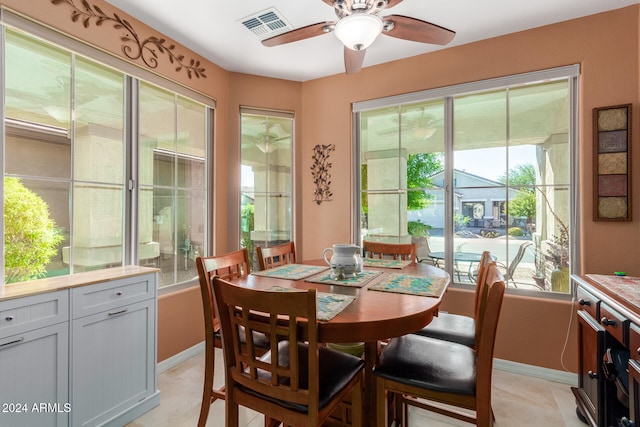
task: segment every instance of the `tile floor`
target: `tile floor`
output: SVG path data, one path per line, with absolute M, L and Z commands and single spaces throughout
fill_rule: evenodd
M 495 426 L 578 427 L 585 427 L 576 417 L 574 399 L 568 385 L 502 371 L 494 370 L 493 407 L 496 419 Z M 125 427 L 195 427 L 198 421 L 204 368 L 204 351 L 160 374 L 158 378 L 158 387 L 161 393 L 161 404 L 157 407 L 130 423 Z M 470 424 L 454 420 L 415 408 L 410 414 L 409 425 L 413 427 L 425 427 L 470 426 Z M 211 407 L 207 427 L 224 426 L 224 401 L 216 401 Z M 246 409 L 241 411 L 240 426 L 253 427 L 263 427 L 263 417 L 257 413 Z M 216 354 L 216 363 L 222 363 L 222 352 Z M 216 383 L 222 382 L 222 378 L 216 377 Z

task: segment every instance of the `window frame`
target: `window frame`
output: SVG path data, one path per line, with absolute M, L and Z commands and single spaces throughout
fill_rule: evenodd
M 452 218 L 454 204 L 453 177 L 454 171 L 453 158 L 454 152 L 453 129 L 453 102 L 455 97 L 511 88 L 516 88 L 521 85 L 566 79 L 568 83 L 570 108 L 569 115 L 569 130 L 570 182 L 569 190 L 570 210 L 569 242 L 571 271 L 580 271 L 579 240 L 580 220 L 578 198 L 579 194 L 578 147 L 578 81 L 580 73 L 580 64 L 561 67 L 454 85 L 353 103 L 352 107 L 353 159 L 354 182 L 353 193 L 353 206 L 354 218 L 361 218 L 361 144 L 360 129 L 362 124 L 361 113 L 374 110 L 442 99 L 444 103 L 444 144 L 445 218 Z M 445 221 L 445 269 L 453 272 L 453 221 Z M 547 298 L 564 300 L 570 299 L 573 291 L 570 287 L 568 294 L 508 288 L 508 292 Z M 357 242 L 361 239 L 360 221 L 354 221 L 352 239 Z M 469 288 L 464 284 L 456 284 L 452 283 L 452 287 Z
M 289 159 L 290 170 L 289 173 L 289 233 L 289 241 L 295 242 L 295 182 L 294 176 L 295 168 L 294 159 L 295 161 L 295 112 L 245 106 L 241 106 L 239 111 L 240 137 L 242 140 L 242 119 L 243 115 L 265 116 L 267 118 L 290 120 L 291 126 L 290 144 L 288 148 L 290 152 Z M 242 141 L 240 141 L 239 155 L 240 175 L 239 180 L 240 184 L 238 190 L 239 199 L 238 208 L 238 229 L 237 231 L 239 247 L 244 247 L 242 243 L 243 221 L 242 217 L 243 199 L 242 174 L 243 158 Z M 269 200 L 271 195 L 275 195 L 278 199 L 283 192 L 279 191 L 269 191 L 271 186 L 267 185 L 265 192 L 261 193 Z M 273 165 L 268 162 L 269 158 L 269 154 L 265 152 L 266 166 Z M 253 250 L 249 255 L 250 259 L 257 255 L 254 247 Z M 283 241 L 276 241 L 275 245 L 283 243 Z M 254 266 L 251 267 L 257 266 L 257 258 Z

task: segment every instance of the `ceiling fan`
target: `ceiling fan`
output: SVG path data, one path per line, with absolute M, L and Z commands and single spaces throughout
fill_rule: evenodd
M 247 146 L 254 146 L 264 153 L 271 153 L 279 148 L 279 143 L 282 141 L 290 141 L 291 135 L 283 129 L 281 125 L 274 121 L 264 121 L 259 124 L 260 128 L 256 129 L 256 124 L 244 124 L 247 131 L 242 133 L 243 147 L 247 141 Z
M 301 40 L 332 32 L 344 45 L 344 61 L 347 74 L 351 74 L 359 72 L 362 66 L 366 50 L 381 33 L 391 37 L 425 43 L 443 45 L 449 43 L 455 35 L 454 31 L 419 19 L 401 15 L 378 16 L 384 9 L 393 7 L 404 0 L 321 0 L 333 7 L 338 18 L 337 22 L 321 22 L 303 27 L 263 40 L 263 45 L 271 47 Z

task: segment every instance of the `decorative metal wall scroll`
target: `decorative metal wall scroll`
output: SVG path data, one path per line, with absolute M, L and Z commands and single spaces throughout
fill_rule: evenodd
M 331 177 L 329 170 L 332 165 L 328 160 L 330 153 L 335 150 L 335 144 L 330 144 L 328 145 L 316 145 L 313 150 L 313 164 L 311 168 L 314 183 L 316 187 L 314 190 L 314 200 L 319 205 L 324 201 L 331 201 L 333 195 L 330 189 Z
M 594 192 L 593 215 L 595 221 L 632 221 L 631 178 L 631 118 L 632 108 L 631 104 L 606 107 L 593 109 L 594 147 Z
M 123 43 L 122 52 L 129 58 L 133 60 L 141 59 L 149 68 L 155 69 L 158 65 L 158 53 L 167 55 L 169 62 L 176 65 L 175 72 L 185 70 L 189 79 L 193 77 L 206 79 L 205 70 L 201 65 L 199 60 L 192 59 L 187 62 L 184 55 L 174 53 L 176 47 L 173 43 L 168 44 L 165 38 L 151 37 L 141 40 L 131 24 L 116 13 L 110 16 L 103 12 L 99 6 L 89 4 L 88 0 L 81 0 L 83 8 L 79 8 L 72 0 L 51 0 L 54 5 L 67 4 L 71 9 L 71 21 L 76 22 L 81 21 L 84 27 L 88 28 L 93 19 L 97 27 L 106 22 L 113 23 L 113 28 L 124 30 L 124 35 L 120 38 Z

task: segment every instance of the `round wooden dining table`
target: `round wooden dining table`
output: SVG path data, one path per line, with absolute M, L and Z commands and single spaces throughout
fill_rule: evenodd
M 365 377 L 364 400 L 364 420 L 366 425 L 375 425 L 375 385 L 372 372 L 378 358 L 380 341 L 418 331 L 429 323 L 437 313 L 445 291 L 438 297 L 425 296 L 370 290 L 369 288 L 380 282 L 391 273 L 445 279 L 446 283 L 445 290 L 451 280 L 448 273 L 434 265 L 413 262 L 401 269 L 393 268 L 365 267 L 365 270 L 382 271 L 379 275 L 362 287 L 331 285 L 309 282 L 306 278 L 298 280 L 289 280 L 280 278 L 251 275 L 233 279 L 233 283 L 250 288 L 266 290 L 274 286 L 303 290 L 314 288 L 321 292 L 356 296 L 354 300 L 329 321 L 318 322 L 318 341 L 326 343 L 345 343 L 364 342 Z M 323 260 L 314 260 L 301 263 L 307 265 L 326 265 Z

